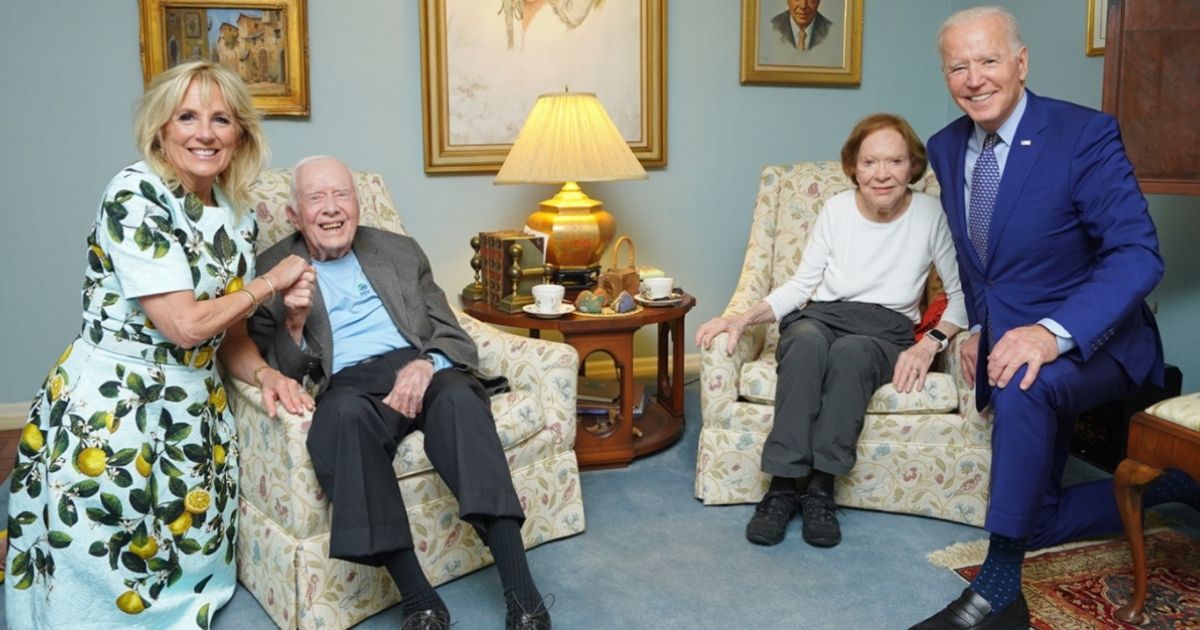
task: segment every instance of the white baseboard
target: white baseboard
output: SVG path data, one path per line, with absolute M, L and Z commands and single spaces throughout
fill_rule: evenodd
M 23 428 L 29 409 L 29 402 L 16 402 L 12 403 L 0 403 L 0 431 Z M 600 378 L 616 378 L 616 373 L 611 359 L 601 354 L 597 354 L 587 361 L 586 371 L 589 377 Z M 652 356 L 635 357 L 633 368 L 634 378 L 653 379 L 657 369 L 657 358 Z M 698 354 L 686 354 L 684 361 L 684 381 L 690 380 L 699 374 L 700 358 Z
M 18 403 L 0 403 L 0 431 L 5 430 L 20 429 L 24 426 L 29 409 L 29 402 L 22 402 Z
M 614 365 L 611 359 L 601 353 L 596 353 L 586 361 L 586 374 L 593 378 L 616 378 L 616 373 Z M 634 357 L 633 368 L 634 378 L 652 379 L 657 373 L 657 357 L 652 356 Z M 700 361 L 700 354 L 686 354 L 684 358 L 684 377 L 685 381 L 699 375 Z

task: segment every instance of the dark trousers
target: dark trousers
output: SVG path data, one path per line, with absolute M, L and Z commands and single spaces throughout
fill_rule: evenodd
M 790 314 L 780 322 L 781 336 L 777 352 L 778 369 L 774 425 L 763 447 L 761 469 L 768 474 L 785 477 L 805 477 L 814 469 L 835 475 L 845 474 L 855 465 L 856 446 L 868 402 L 876 389 L 891 380 L 895 363 L 901 351 L 913 343 L 913 324 L 907 317 L 879 305 L 850 302 L 813 303 Z
M 490 401 L 477 378 L 452 368 L 436 372 L 423 398 L 423 409 L 417 418 L 408 418 L 381 402 L 394 385 L 396 372 L 419 354 L 414 348 L 404 348 L 337 372 L 319 398 L 306 443 L 320 484 L 332 504 L 330 557 L 377 566 L 394 552 L 414 548 L 410 526 L 392 463 L 401 440 L 414 430 L 424 431 L 425 451 L 433 466 L 458 500 L 461 518 L 474 526 L 486 542 L 486 522 L 497 516 L 525 520 L 490 410 Z
M 990 499 L 985 524 L 987 531 L 1011 537 L 1027 537 L 1029 547 L 1034 549 L 1054 545 L 1077 538 L 1120 532 L 1122 527 L 1110 478 L 1062 487 L 1061 481 L 1077 417 L 1082 412 L 1107 402 L 1132 396 L 1137 387 L 1114 359 L 1104 352 L 1097 352 L 1085 362 L 1078 352 L 1071 352 L 1041 367 L 1035 383 L 1023 392 L 1018 385 L 1028 368 L 1019 368 L 1005 388 L 992 388 L 990 398 L 994 413 Z

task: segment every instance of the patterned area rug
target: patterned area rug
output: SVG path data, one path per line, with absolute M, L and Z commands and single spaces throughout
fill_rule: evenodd
M 1038 630 L 1065 630 L 1106 628 L 1179 630 L 1200 628 L 1200 541 L 1173 530 L 1160 529 L 1147 533 L 1148 593 L 1145 609 L 1150 621 L 1140 626 L 1123 623 L 1114 617 L 1114 612 L 1130 600 L 1133 592 L 1132 563 L 1126 540 L 1108 539 L 1060 546 L 1029 554 L 1024 565 L 1023 590 L 1031 611 L 1031 626 Z M 931 563 L 951 569 L 969 583 L 978 572 L 986 551 L 986 540 L 957 544 L 929 555 Z

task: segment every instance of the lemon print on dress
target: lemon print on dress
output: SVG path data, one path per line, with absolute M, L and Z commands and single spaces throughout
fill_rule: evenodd
M 225 465 L 227 456 L 225 446 L 218 444 L 213 447 L 213 460 L 216 465 L 220 467 Z
M 149 477 L 152 471 L 152 465 L 144 458 L 139 451 L 135 459 L 135 467 L 139 475 L 145 478 Z
M 145 539 L 139 542 L 139 538 L 135 537 L 129 547 L 130 552 L 144 560 L 151 558 L 158 552 L 158 542 L 153 536 L 146 536 Z
M 218 413 L 223 413 L 227 407 L 227 396 L 225 388 L 222 386 L 218 386 L 209 396 L 209 403 L 215 408 Z
M 116 600 L 117 607 L 123 612 L 133 615 L 143 612 L 145 608 L 143 601 L 139 594 L 132 589 L 121 594 Z
M 211 504 L 211 498 L 209 492 L 203 489 L 198 488 L 190 491 L 186 495 L 184 503 L 186 511 L 192 514 L 200 514 L 206 511 Z
M 22 432 L 21 443 L 34 452 L 40 451 L 44 445 L 44 438 L 39 428 L 32 424 L 26 424 Z
M 240 276 L 235 276 L 227 282 L 225 289 L 225 294 L 227 295 L 241 290 L 244 286 L 244 279 Z
M 174 537 L 183 536 L 192 525 L 193 521 L 193 517 L 191 513 L 185 510 L 183 513 L 168 525 L 168 529 Z
M 102 449 L 94 447 L 89 447 L 82 450 L 76 458 L 76 464 L 80 472 L 91 477 L 96 477 L 102 474 L 106 469 L 108 460 L 108 456 Z
M 200 368 L 207 364 L 213 353 L 213 348 L 210 346 L 204 346 L 195 353 L 192 365 L 196 368 Z

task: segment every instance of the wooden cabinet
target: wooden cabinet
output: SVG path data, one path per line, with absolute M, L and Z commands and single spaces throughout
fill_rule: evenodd
M 1103 109 L 1119 119 L 1125 146 L 1144 193 L 1200 195 L 1200 0 L 1110 0 L 1103 84 Z

